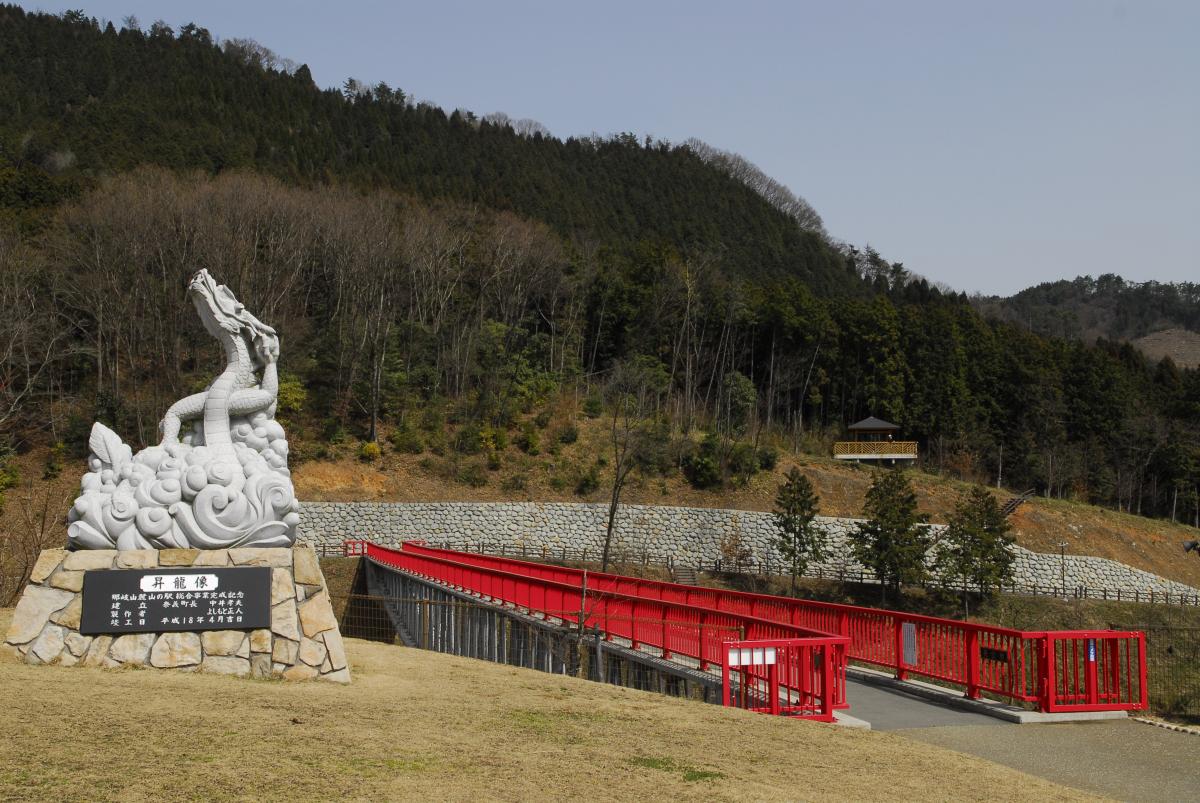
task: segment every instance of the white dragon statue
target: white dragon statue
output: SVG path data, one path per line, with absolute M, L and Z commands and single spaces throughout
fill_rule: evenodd
M 97 422 L 90 433 L 89 472 L 82 477 L 81 492 L 68 515 L 68 543 L 75 549 L 121 549 L 286 547 L 295 542 L 300 515 L 287 462 L 288 446 L 283 428 L 274 418 L 277 400 L 279 340 L 274 330 L 249 313 L 228 288 L 218 284 L 206 270 L 200 270 L 191 280 L 187 290 L 207 331 L 222 343 L 227 361 L 225 369 L 203 392 L 183 398 L 171 406 L 161 421 L 162 441 L 135 454 L 111 429 Z

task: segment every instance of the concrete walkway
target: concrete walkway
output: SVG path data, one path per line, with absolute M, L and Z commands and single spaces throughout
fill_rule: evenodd
M 1200 737 L 1126 720 L 1076 723 L 987 726 L 973 725 L 918 728 L 897 731 L 902 736 L 984 758 L 1049 780 L 1121 800 L 1134 801 L 1194 801 L 1200 798 L 1200 765 L 1195 758 L 1200 752 Z M 1005 790 L 994 790 L 997 797 L 1003 799 Z
M 1010 725 L 1000 719 L 942 704 L 921 697 L 847 678 L 847 699 L 850 704 L 849 714 L 870 724 L 872 730 L 891 730 L 951 726 L 1006 727 Z
M 1200 737 L 1148 726 L 1128 719 L 1093 722 L 1017 725 L 986 715 L 953 707 L 860 681 L 848 680 L 847 693 L 851 715 L 868 722 L 873 730 L 890 731 L 904 737 L 974 755 L 1046 779 L 1105 796 L 1127 801 L 1194 801 L 1200 799 Z M 994 790 L 998 800 L 1005 797 L 1004 790 Z

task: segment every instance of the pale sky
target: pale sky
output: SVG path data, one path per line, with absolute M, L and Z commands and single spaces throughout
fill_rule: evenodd
M 193 20 L 221 38 L 249 37 L 310 68 L 320 86 L 340 86 L 346 77 L 390 84 L 438 106 L 537 119 L 558 136 L 629 131 L 679 142 L 693 136 L 744 156 L 815 206 L 833 236 L 858 245 L 871 244 L 887 258 L 960 290 L 1008 294 L 1041 281 L 1114 272 L 1132 280 L 1200 281 L 1200 2 L 1082 0 L 905 2 L 755 2 L 554 1 L 318 2 L 79 0 L 80 5 L 25 5 L 57 13 L 72 6 L 116 23 L 134 13 L 145 27 L 159 17 L 175 27 Z

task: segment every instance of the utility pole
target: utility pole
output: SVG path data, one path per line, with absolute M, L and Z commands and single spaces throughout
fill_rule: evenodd
M 1064 541 L 1060 541 L 1058 545 L 1060 549 L 1060 585 L 1064 601 L 1067 598 L 1065 580 L 1065 552 L 1068 542 Z
M 997 490 L 1001 489 L 1002 483 L 1003 461 L 1003 455 L 1004 445 L 1002 442 L 999 447 L 999 462 L 997 476 Z

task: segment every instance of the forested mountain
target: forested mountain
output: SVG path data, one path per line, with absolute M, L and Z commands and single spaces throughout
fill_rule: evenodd
M 100 27 L 79 12 L 58 17 L 26 13 L 12 6 L 0 8 L 0 200 L 7 207 L 38 209 L 75 195 L 95 177 L 146 164 L 211 171 L 252 168 L 291 182 L 340 182 L 362 187 L 388 187 L 428 198 L 449 198 L 546 221 L 558 234 L 624 242 L 649 241 L 722 248 L 730 270 L 756 276 L 793 276 L 824 292 L 844 292 L 854 284 L 839 253 L 724 170 L 710 168 L 689 149 L 624 135 L 604 140 L 519 135 L 511 126 L 410 102 L 403 92 L 381 84 L 369 88 L 350 81 L 345 92 L 318 89 L 303 64 L 290 72 L 263 68 L 255 47 L 218 47 L 207 30 L 188 24 L 177 33 L 160 23 L 145 31 Z
M 1049 337 L 1093 341 L 1099 338 L 1114 340 L 1135 340 L 1155 332 L 1179 328 L 1200 333 L 1200 284 L 1192 283 L 1128 282 L 1118 276 L 1107 274 L 1094 278 L 1088 276 L 1040 284 L 1009 297 L 978 297 L 971 300 L 981 312 L 1024 327 L 1033 332 Z
M 282 69 L 247 43 L 221 47 L 200 27 L 116 30 L 71 12 L 58 18 L 0 6 L 0 324 L 0 431 L 15 448 L 58 440 L 76 446 L 93 415 L 148 442 L 166 405 L 211 378 L 218 354 L 182 297 L 186 277 L 206 266 L 284 336 L 282 410 L 300 446 L 351 436 L 371 443 L 389 434 L 396 449 L 468 452 L 503 461 L 510 442 L 536 449 L 536 430 L 563 398 L 597 409 L 636 376 L 648 407 L 643 472 L 684 471 L 697 482 L 737 482 L 771 440 L 824 448 L 848 423 L 871 414 L 895 421 L 921 443 L 926 468 L 1007 484 L 1153 515 L 1200 519 L 1200 373 L 1149 362 L 1129 346 L 1043 337 L 1016 323 L 990 322 L 961 297 L 942 294 L 875 252 L 833 245 L 797 199 L 727 154 L 633 138 L 560 140 L 504 122 L 412 104 L 396 89 L 348 84 L 345 92 L 318 90 L 304 67 Z

